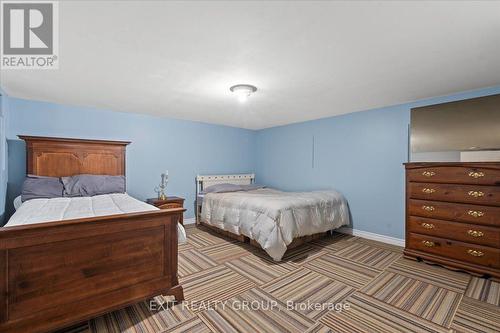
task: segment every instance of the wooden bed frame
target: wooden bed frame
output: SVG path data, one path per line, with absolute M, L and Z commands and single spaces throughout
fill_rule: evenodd
M 183 301 L 183 291 L 177 276 L 177 223 L 185 210 L 175 209 L 87 218 L 0 228 L 0 332 L 45 332 L 68 326 L 157 295 L 174 295 L 177 301 Z M 27 174 L 58 177 L 84 173 L 93 174 L 125 175 L 125 153 L 128 142 L 19 136 L 27 142 Z
M 228 231 L 220 229 L 207 223 L 201 219 L 202 200 L 200 199 L 199 195 L 206 187 L 218 184 L 229 183 L 229 184 L 246 185 L 253 184 L 255 181 L 255 174 L 250 174 L 217 175 L 197 175 L 196 180 L 197 185 L 196 192 L 196 224 L 204 227 L 216 233 L 235 240 L 249 244 L 260 249 L 263 249 L 258 242 L 243 235 L 238 235 Z M 294 238 L 292 242 L 287 245 L 287 250 L 295 248 L 313 240 L 327 236 L 328 232 L 324 232 L 316 234 Z

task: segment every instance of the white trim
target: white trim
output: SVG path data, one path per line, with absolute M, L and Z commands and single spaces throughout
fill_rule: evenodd
M 228 183 L 232 184 L 241 185 L 246 185 L 254 183 L 255 178 L 255 174 L 237 174 L 215 175 L 196 175 L 196 196 L 202 192 L 206 187 L 218 184 Z
M 247 179 L 252 180 L 255 178 L 255 174 L 251 173 L 253 174 L 236 174 L 216 175 L 197 175 L 196 180 L 199 181 L 227 181 L 236 180 Z
M 195 224 L 196 222 L 196 218 L 193 217 L 193 218 L 184 219 L 183 224 L 186 225 Z
M 342 227 L 334 231 L 342 233 L 360 237 L 385 243 L 399 246 L 404 247 L 405 245 L 405 240 L 393 237 L 383 235 L 369 232 L 348 227 Z

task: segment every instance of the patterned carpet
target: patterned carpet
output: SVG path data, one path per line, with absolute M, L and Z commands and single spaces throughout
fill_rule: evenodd
M 163 296 L 91 320 L 88 324 L 64 331 L 73 333 L 160 332 L 384 332 L 500 332 L 500 283 L 402 258 L 402 248 L 360 238 L 338 234 L 318 240 L 287 252 L 284 262 L 275 263 L 262 251 L 250 246 L 223 238 L 198 228 L 188 228 L 188 243 L 179 247 L 179 276 L 185 292 L 186 303 L 175 305 Z

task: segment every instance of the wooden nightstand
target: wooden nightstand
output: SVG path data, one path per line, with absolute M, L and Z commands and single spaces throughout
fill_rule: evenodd
M 161 200 L 157 198 L 151 198 L 146 200 L 147 203 L 152 205 L 160 209 L 162 209 L 183 208 L 184 201 L 185 199 L 180 197 L 172 196 L 167 196 L 167 200 Z M 183 216 L 181 215 L 180 223 L 183 225 Z

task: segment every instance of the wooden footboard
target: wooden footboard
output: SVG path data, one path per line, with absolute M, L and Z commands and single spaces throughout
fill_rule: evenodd
M 185 209 L 173 209 L 140 213 L 126 214 L 35 224 L 24 226 L 0 228 L 0 332 L 46 332 L 88 319 L 159 294 L 175 296 L 177 300 L 183 300 L 183 293 L 177 277 L 177 222 Z

